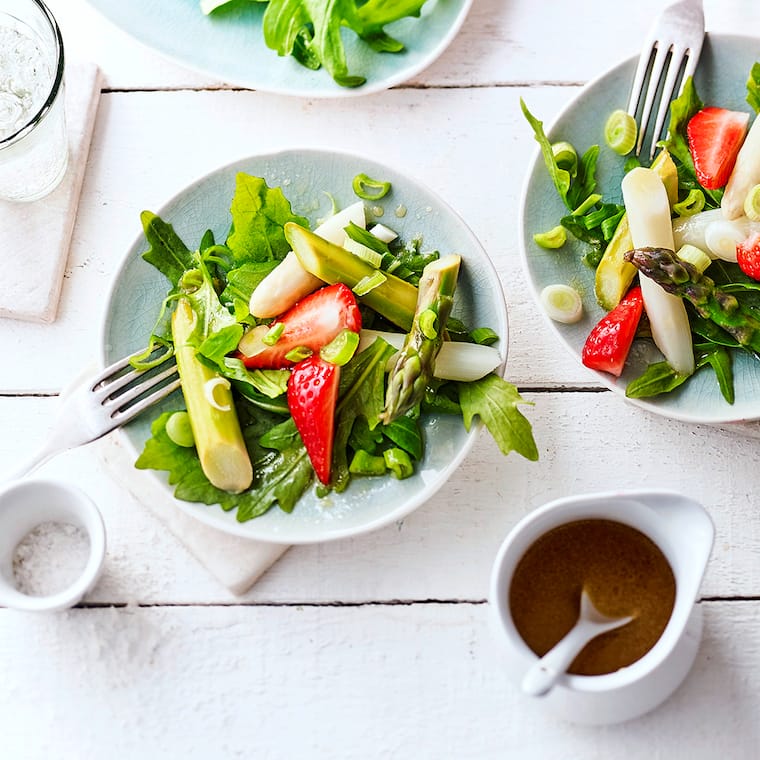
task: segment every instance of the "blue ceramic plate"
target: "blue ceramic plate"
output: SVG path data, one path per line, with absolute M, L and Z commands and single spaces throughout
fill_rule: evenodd
M 266 4 L 252 2 L 204 16 L 196 0 L 90 0 L 90 4 L 115 25 L 139 41 L 187 67 L 232 84 L 275 93 L 317 98 L 358 96 L 382 90 L 406 81 L 431 64 L 448 46 L 459 30 L 473 0 L 430 0 L 423 6 L 420 18 L 403 19 L 387 27 L 387 32 L 404 43 L 406 51 L 396 54 L 377 54 L 347 29 L 343 34 L 350 73 L 365 75 L 367 82 L 357 89 L 338 86 L 325 69 L 313 71 L 300 65 L 291 57 L 280 57 L 264 43 L 262 29 L 262 19 Z
M 521 215 L 521 249 L 525 268 L 536 298 L 545 286 L 552 283 L 565 283 L 578 287 L 583 299 L 585 317 L 576 325 L 563 325 L 547 319 L 562 343 L 580 360 L 582 347 L 591 329 L 605 312 L 596 303 L 594 292 L 594 272 L 582 263 L 581 258 L 587 247 L 569 236 L 568 244 L 558 251 L 546 251 L 535 244 L 532 234 L 553 228 L 566 212 L 537 151 L 524 188 Z M 734 364 L 736 399 L 732 406 L 722 398 L 713 372 L 705 367 L 676 391 L 661 396 L 628 401 L 653 412 L 689 422 L 718 423 L 760 418 L 760 364 L 749 355 L 736 353 Z M 626 108 L 636 63 L 632 58 L 587 85 L 560 115 L 547 134 L 551 141 L 569 140 L 580 153 L 595 143 L 604 146 L 603 129 L 606 118 L 616 108 Z M 746 81 L 753 63 L 760 58 L 760 40 L 743 37 L 707 34 L 695 79 L 698 93 L 705 104 L 750 112 L 746 99 Z M 663 359 L 651 341 L 637 340 L 634 345 L 623 375 L 618 379 L 606 373 L 594 372 L 600 382 L 624 397 L 627 383 L 641 374 L 649 363 Z M 596 175 L 605 200 L 621 203 L 622 160 L 603 146 Z
M 385 166 L 361 157 L 317 151 L 290 151 L 248 158 L 217 170 L 186 188 L 156 212 L 173 226 L 188 247 L 197 246 L 205 230 L 211 229 L 217 239 L 225 239 L 231 223 L 229 208 L 238 171 L 266 178 L 269 186 L 281 186 L 295 212 L 314 221 L 328 212 L 327 190 L 342 208 L 356 200 L 351 189 L 352 178 L 360 172 L 392 182 L 392 191 L 371 209 L 383 208 L 382 222 L 396 230 L 404 241 L 422 235 L 425 248 L 462 254 L 463 260 L 453 314 L 469 325 L 491 326 L 501 337 L 498 347 L 505 361 L 508 342 L 506 306 L 500 282 L 491 261 L 471 231 L 449 206 L 424 186 Z M 323 541 L 365 532 L 398 520 L 430 498 L 456 469 L 474 443 L 478 430 L 474 425 L 467 433 L 459 416 L 431 415 L 425 421 L 426 454 L 415 475 L 400 482 L 390 477 L 355 479 L 345 492 L 319 499 L 309 490 L 290 515 L 275 507 L 263 516 L 245 523 L 237 523 L 234 512 L 225 512 L 219 507 L 176 501 L 177 505 L 194 517 L 227 532 L 261 540 L 287 544 Z M 145 346 L 169 283 L 139 255 L 148 248 L 141 234 L 128 252 L 117 274 L 107 304 L 102 339 L 102 360 L 108 364 Z M 182 408 L 183 402 L 177 394 L 118 432 L 136 458 L 149 434 L 151 421 L 164 409 Z M 166 474 L 135 470 L 134 478 L 154 477 L 166 484 Z M 401 205 L 407 210 L 403 218 L 395 214 Z

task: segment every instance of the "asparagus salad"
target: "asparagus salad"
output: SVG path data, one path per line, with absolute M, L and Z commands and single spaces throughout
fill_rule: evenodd
M 731 111 L 719 103 L 703 103 L 691 78 L 685 82 L 680 96 L 671 103 L 669 131 L 648 168 L 631 154 L 637 139 L 635 120 L 620 110 L 610 115 L 605 125 L 606 148 L 616 152 L 625 163 L 621 191 L 623 204 L 606 201 L 598 191 L 595 173 L 601 146 L 593 145 L 579 158 L 571 143 L 548 141 L 541 124 L 522 102 L 523 111 L 540 145 L 547 170 L 568 211 L 553 229 L 535 231 L 534 242 L 560 256 L 568 234 L 587 244 L 583 260 L 594 273 L 594 300 L 607 312 L 589 334 L 580 354 L 584 365 L 620 378 L 636 336 L 653 340 L 664 360 L 650 363 L 642 373 L 628 382 L 625 395 L 636 399 L 668 393 L 688 382 L 700 370 L 713 373 L 725 403 L 734 404 L 733 361 L 738 352 L 760 356 L 760 117 L 760 63 L 752 65 L 746 84 L 746 108 Z M 540 295 L 551 319 L 573 324 L 583 317 L 582 297 L 573 283 L 560 282 L 547 286 Z
M 381 224 L 368 225 L 363 199 L 335 212 L 312 231 L 307 219 L 294 214 L 283 191 L 260 178 L 239 172 L 230 208 L 232 224 L 224 242 L 209 232 L 191 249 L 160 216 L 144 211 L 141 219 L 149 247 L 142 257 L 167 277 L 170 286 L 145 354 L 133 360 L 136 367 L 147 367 L 174 354 L 179 369 L 184 405 L 158 415 L 136 467 L 167 471 L 177 499 L 236 509 L 237 521 L 248 521 L 277 506 L 290 513 L 307 490 L 314 487 L 319 496 L 344 492 L 354 478 L 404 478 L 412 476 L 426 454 L 422 420 L 428 413 L 458 415 L 468 430 L 476 417 L 481 419 L 504 454 L 514 451 L 533 461 L 539 457 L 529 423 L 517 407 L 525 403 L 515 388 L 494 371 L 501 365 L 496 335 L 488 325 L 464 325 L 457 317 L 457 280 L 467 263 L 458 254 L 424 250 L 422 240 L 400 241 L 393 230 Z M 388 185 L 360 174 L 353 182 L 356 196 L 375 202 L 389 190 Z

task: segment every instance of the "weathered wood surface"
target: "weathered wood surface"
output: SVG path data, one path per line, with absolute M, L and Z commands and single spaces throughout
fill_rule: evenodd
M 348 101 L 311 101 L 240 90 L 167 61 L 110 26 L 82 0 L 48 0 L 62 26 L 70 55 L 98 61 L 105 83 L 58 318 L 48 327 L 0 319 L 0 425 L 0 462 L 12 467 L 44 439 L 62 389 L 96 356 L 106 291 L 125 252 L 139 232 L 139 211 L 159 208 L 179 189 L 218 166 L 252 153 L 305 145 L 371 154 L 429 184 L 465 218 L 493 258 L 507 296 L 510 317 L 509 376 L 524 392 L 542 457 L 538 464 L 501 456 L 486 436 L 437 496 L 400 524 L 352 540 L 293 548 L 242 598 L 222 588 L 152 514 L 117 485 L 95 445 L 65 454 L 46 465 L 40 474 L 76 481 L 102 508 L 109 540 L 104 576 L 81 607 L 59 615 L 26 615 L 0 609 L 1 756 L 13 760 L 45 758 L 246 757 L 365 758 L 546 758 L 750 758 L 758 754 L 760 579 L 759 473 L 756 438 L 642 414 L 599 385 L 558 343 L 537 313 L 519 262 L 517 212 L 523 178 L 536 147 L 518 109 L 521 95 L 549 123 L 587 81 L 635 52 L 661 2 L 644 0 L 624 14 L 611 3 L 478 0 L 452 47 L 415 80 L 391 91 Z M 564 494 L 640 486 L 676 489 L 705 503 L 716 525 L 716 542 L 702 589 L 706 631 L 696 666 L 681 689 L 653 715 L 616 727 L 586 730 L 543 716 L 503 675 L 500 647 L 488 627 L 487 580 L 495 550 L 514 522 L 532 509 Z M 760 4 L 705 0 L 708 30 L 740 33 L 760 27 Z M 369 139 L 356 123 L 373 125 Z

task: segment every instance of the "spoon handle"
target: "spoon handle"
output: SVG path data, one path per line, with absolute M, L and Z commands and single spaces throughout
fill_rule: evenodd
M 556 682 L 565 672 L 576 656 L 594 634 L 581 624 L 578 624 L 557 644 L 528 670 L 523 678 L 521 685 L 523 692 L 531 696 L 544 696 L 552 689 Z

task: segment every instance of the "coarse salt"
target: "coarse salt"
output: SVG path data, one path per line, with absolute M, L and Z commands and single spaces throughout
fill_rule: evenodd
M 80 527 L 68 523 L 46 522 L 38 526 L 23 538 L 16 548 L 13 559 L 13 571 L 15 581 L 20 592 L 30 596 L 49 596 L 61 592 L 73 584 L 81 575 L 86 565 L 89 553 L 89 537 Z

